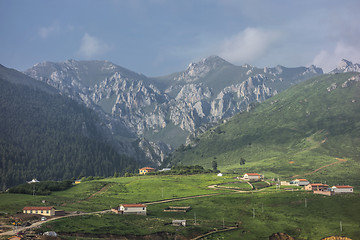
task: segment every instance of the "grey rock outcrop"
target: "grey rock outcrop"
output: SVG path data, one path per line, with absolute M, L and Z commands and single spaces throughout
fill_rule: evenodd
M 141 74 L 136 73 L 107 61 L 77 61 L 71 60 L 61 63 L 46 62 L 38 64 L 24 72 L 25 74 L 54 87 L 63 94 L 76 100 L 97 111 L 103 120 L 104 131 L 108 131 L 111 139 L 122 153 L 134 156 L 137 160 L 148 162 L 155 166 L 160 164 L 168 153 L 175 147 L 186 141 L 187 135 L 194 137 L 213 125 L 242 111 L 249 109 L 249 105 L 254 102 L 261 102 L 296 83 L 303 81 L 313 76 L 322 74 L 322 70 L 314 66 L 294 68 L 286 68 L 281 66 L 260 69 L 249 65 L 236 66 L 216 56 L 212 56 L 195 63 L 191 63 L 186 70 L 182 72 L 156 78 L 149 78 Z

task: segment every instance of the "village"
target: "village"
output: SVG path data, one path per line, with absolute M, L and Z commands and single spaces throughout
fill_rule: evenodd
M 287 191 L 301 190 L 306 191 L 310 191 L 314 194 L 319 194 L 327 196 L 330 196 L 342 194 L 351 194 L 354 190 L 352 186 L 346 185 L 335 185 L 331 187 L 329 185 L 321 183 L 310 183 L 307 179 L 301 178 L 294 179 L 290 181 L 283 181 L 272 179 L 268 180 L 264 179 L 264 175 L 256 173 L 244 173 L 242 176 L 234 178 L 243 182 L 246 182 L 253 187 L 252 190 L 258 190 L 251 185 L 260 182 L 266 182 L 270 186 L 276 185 L 276 189 Z M 27 239 L 28 233 L 25 236 L 24 230 L 32 228 L 53 219 L 90 213 L 70 212 L 66 212 L 63 210 L 59 210 L 52 206 L 45 206 L 47 201 L 43 200 L 41 206 L 24 206 L 22 210 L 22 217 L 25 219 L 32 219 L 31 223 L 26 222 L 24 229 L 20 231 L 24 225 L 22 219 L 15 219 L 13 223 L 14 227 L 13 233 L 16 233 L 10 239 L 14 240 L 21 239 Z M 110 212 L 114 214 L 127 215 L 136 215 L 147 216 L 147 204 L 140 202 L 131 202 L 129 203 L 121 203 L 116 207 L 101 212 Z M 191 210 L 191 206 L 170 206 L 164 209 L 164 212 L 187 212 Z M 178 227 L 187 227 L 187 220 L 183 219 L 173 219 L 169 224 Z M 143 168 L 139 169 L 139 176 L 148 174 L 157 170 L 148 166 Z M 54 232 L 44 232 L 43 235 L 55 237 L 58 235 Z M 40 181 L 33 179 L 27 183 L 30 184 L 37 183 Z M 74 185 L 81 184 L 81 180 L 79 179 L 73 182 Z M 37 218 L 30 218 L 24 217 L 24 215 L 33 216 L 40 216 Z M 223 173 L 218 173 L 216 177 L 223 177 Z M 169 171 L 172 169 L 168 168 L 158 171 Z M 29 235 L 33 237 L 36 235 Z M 219 185 L 215 187 L 221 187 Z

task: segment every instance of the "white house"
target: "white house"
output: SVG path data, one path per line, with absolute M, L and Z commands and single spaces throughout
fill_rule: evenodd
M 299 186 L 305 186 L 309 184 L 310 182 L 308 180 L 304 179 L 296 179 L 290 182 L 290 184 L 293 184 Z
M 39 181 L 35 178 L 31 179 L 33 180 L 27 182 L 27 183 L 32 184 L 33 183 L 37 183 L 41 181 Z
M 184 226 L 185 228 L 186 224 L 186 220 L 172 220 L 172 225 L 175 226 Z
M 245 173 L 243 177 L 243 179 L 248 180 L 259 180 L 261 179 L 261 175 L 257 173 Z
M 353 187 L 348 185 L 336 185 L 331 188 L 331 191 L 335 192 L 333 193 L 336 194 L 340 194 L 353 193 Z
M 217 176 L 222 177 L 224 175 L 222 173 L 218 173 Z
M 164 168 L 160 170 L 159 171 L 159 172 L 168 171 L 172 170 L 170 169 L 172 168 Z
M 142 215 L 146 215 L 146 207 L 148 207 L 144 204 L 121 204 L 119 207 L 119 213 L 124 214 L 133 214 Z

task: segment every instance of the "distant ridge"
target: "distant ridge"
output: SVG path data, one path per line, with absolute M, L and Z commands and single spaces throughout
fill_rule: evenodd
M 229 119 L 225 123 L 214 127 L 192 140 L 187 147 L 177 149 L 172 155 L 169 162 L 163 166 L 180 164 L 185 165 L 201 165 L 209 169 L 213 161 L 217 161 L 218 168 L 223 171 L 255 172 L 264 174 L 268 176 L 279 176 L 286 177 L 305 174 L 311 172 L 311 178 L 320 180 L 325 178 L 344 182 L 342 174 L 346 173 L 348 184 L 355 184 L 360 185 L 360 179 L 358 175 L 360 171 L 360 134 L 360 73 L 350 73 L 329 74 L 316 77 L 292 87 L 254 107 L 248 112 L 240 113 Z M 239 165 L 240 158 L 246 159 L 246 165 Z M 339 163 L 338 158 L 347 160 Z M 330 167 L 321 168 L 326 165 Z M 313 171 L 320 168 L 320 171 Z

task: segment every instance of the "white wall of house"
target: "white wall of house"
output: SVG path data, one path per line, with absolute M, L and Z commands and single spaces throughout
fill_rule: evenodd
M 260 178 L 260 176 L 258 175 L 252 175 L 244 174 L 244 179 L 255 180 L 261 179 Z
M 336 193 L 351 193 L 353 192 L 353 188 L 340 188 L 332 187 L 333 192 Z
M 146 216 L 146 207 L 129 207 L 121 205 L 120 204 L 119 210 L 123 212 L 125 214 L 145 214 Z

